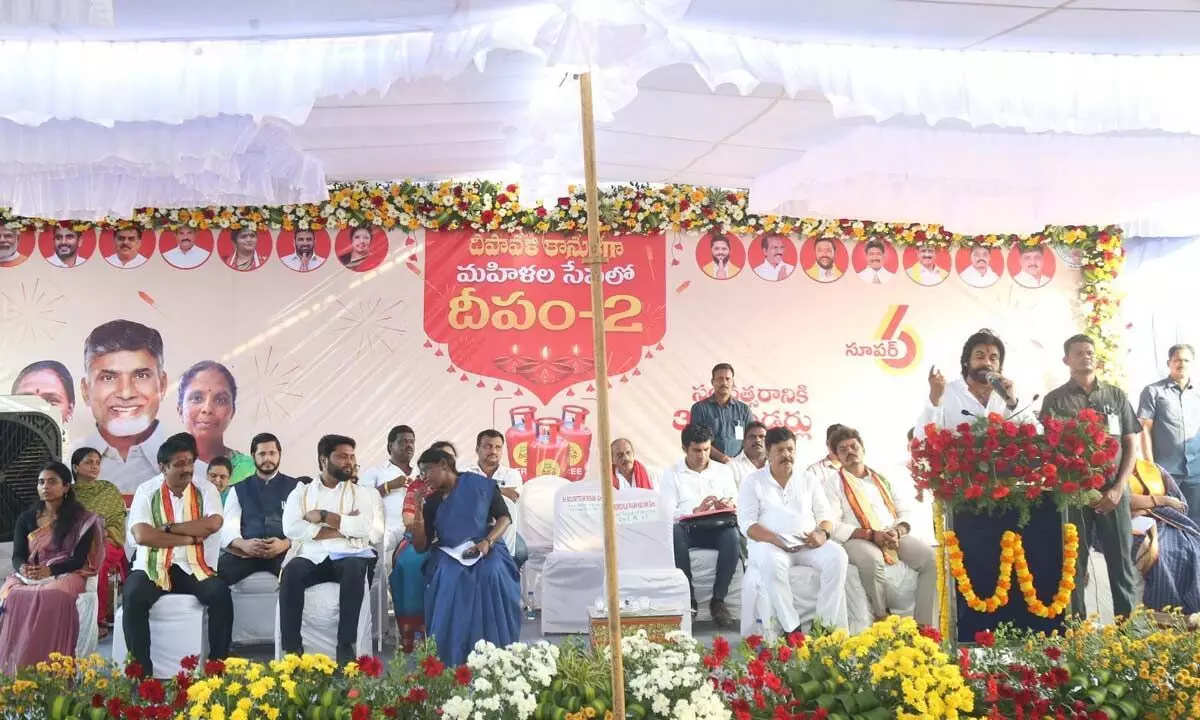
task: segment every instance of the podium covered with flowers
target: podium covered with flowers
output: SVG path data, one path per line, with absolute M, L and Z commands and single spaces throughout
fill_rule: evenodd
M 1113 470 L 1118 448 L 1117 440 L 1107 435 L 1101 415 L 1086 409 L 1074 418 L 1048 420 L 1044 430 L 1035 424 L 1018 424 L 996 414 L 951 428 L 926 427 L 926 438 L 912 445 L 914 479 L 920 493 L 931 492 L 935 500 L 934 522 L 938 540 L 940 617 L 943 634 L 960 642 L 973 642 L 978 632 L 994 630 L 1002 624 L 1046 633 L 1062 629 L 1076 583 L 1079 531 L 1067 518 L 1067 509 L 1090 504 Z

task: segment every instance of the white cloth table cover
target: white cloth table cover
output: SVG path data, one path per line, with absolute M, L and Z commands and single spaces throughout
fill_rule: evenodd
M 277 577 L 267 572 L 255 572 L 230 588 L 234 610 L 232 641 L 235 645 L 263 644 L 273 642 L 274 636 L 273 618 L 278 599 L 279 583 Z
M 76 606 L 79 619 L 79 627 L 75 655 L 79 658 L 87 657 L 97 651 L 99 639 L 98 614 L 98 589 L 100 584 L 98 576 L 92 576 L 87 578 L 84 592 L 77 597 Z M 109 591 L 106 583 L 105 591 Z
M 606 597 L 601 488 L 595 483 L 580 483 L 559 489 L 556 499 L 554 549 L 547 558 L 541 579 L 542 633 L 582 633 L 588 630 L 590 623 L 588 610 L 598 598 Z M 617 517 L 618 590 L 621 598 L 648 599 L 653 612 L 682 615 L 681 628 L 687 633 L 692 629 L 687 578 L 674 566 L 671 536 L 671 511 L 662 504 L 657 491 L 633 488 L 616 491 L 613 501 Z
M 546 559 L 553 548 L 554 526 L 554 501 L 556 492 L 570 482 L 560 476 L 538 476 L 523 484 L 518 506 L 520 510 L 517 522 L 519 533 L 525 541 L 528 557 L 522 571 L 522 590 L 523 602 L 527 603 L 531 592 L 534 606 L 541 607 L 541 576 Z
M 156 678 L 165 679 L 174 676 L 182 669 L 181 662 L 185 657 L 196 656 L 202 661 L 206 659 L 208 650 L 207 633 L 207 611 L 194 596 L 182 594 L 164 594 L 152 607 L 150 613 L 151 657 Z M 115 614 L 112 657 L 115 662 L 124 664 L 128 651 L 124 634 L 122 606 Z
M 308 588 L 305 592 L 305 602 L 301 625 L 301 640 L 305 653 L 326 655 L 334 658 L 337 654 L 337 631 L 339 619 L 339 600 L 340 588 L 337 583 L 322 583 Z M 372 616 L 370 587 L 364 589 L 363 601 L 359 615 L 355 657 L 372 652 Z M 275 654 L 277 659 L 283 658 L 279 621 L 278 604 L 276 604 L 275 623 Z

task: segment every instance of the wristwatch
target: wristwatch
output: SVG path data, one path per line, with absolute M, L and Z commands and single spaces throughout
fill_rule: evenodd
M 323 509 L 319 511 L 320 517 L 321 522 L 324 523 L 326 520 L 328 516 L 328 511 Z
M 169 534 L 173 534 L 172 531 L 172 525 L 168 523 L 164 525 L 163 529 L 165 533 Z

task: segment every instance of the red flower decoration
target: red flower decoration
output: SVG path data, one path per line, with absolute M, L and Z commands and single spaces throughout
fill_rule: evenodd
M 209 660 L 205 662 L 204 669 L 205 676 L 221 676 L 225 671 L 225 664 L 220 660 Z
M 405 702 L 417 704 L 425 702 L 428 698 L 428 693 L 423 687 L 412 687 L 405 698 Z
M 165 699 L 165 691 L 161 682 L 155 679 L 151 679 L 142 682 L 138 685 L 137 690 L 138 696 L 142 699 L 150 702 L 156 704 L 162 703 Z
M 455 683 L 461 686 L 466 686 L 471 682 L 472 676 L 470 668 L 464 665 L 457 668 L 455 672 Z
M 365 655 L 358 658 L 356 662 L 360 671 L 367 677 L 375 678 L 379 677 L 383 674 L 384 668 L 382 661 L 378 658 Z
M 975 642 L 979 645 L 986 648 L 994 647 L 995 643 L 995 637 L 993 633 L 989 631 L 980 631 L 975 634 Z
M 367 705 L 360 703 L 354 706 L 351 713 L 351 720 L 370 720 L 371 710 Z
M 101 694 L 97 693 L 98 694 L 94 694 L 91 700 L 91 706 L 95 708 L 100 708 L 104 707 L 105 702 L 105 698 Z
M 445 671 L 445 666 L 436 656 L 428 656 L 421 663 L 425 676 L 429 678 L 439 677 Z
M 126 666 L 124 672 L 125 676 L 131 679 L 136 679 L 142 677 L 144 673 L 144 671 L 141 665 L 135 661 L 131 661 Z
M 752 635 L 745 638 L 745 642 L 747 646 L 756 651 L 761 645 L 763 640 L 762 636 L 758 635 Z
M 922 626 L 920 629 L 920 634 L 925 637 L 930 639 L 937 643 L 942 642 L 942 637 L 939 631 L 934 626 Z

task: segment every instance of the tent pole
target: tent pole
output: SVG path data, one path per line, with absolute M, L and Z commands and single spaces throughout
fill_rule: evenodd
M 603 271 L 604 258 L 601 252 L 596 164 L 592 84 L 590 72 L 580 74 L 580 90 L 583 151 L 586 197 L 588 245 L 588 263 L 591 269 L 592 315 L 597 402 L 598 449 L 601 462 L 600 484 L 602 493 L 605 566 L 609 635 L 612 658 L 611 664 L 613 716 L 621 720 L 625 719 L 624 675 L 621 647 L 621 622 L 615 527 L 614 491 L 612 483 L 611 437 L 605 326 Z

